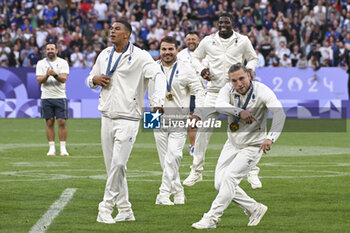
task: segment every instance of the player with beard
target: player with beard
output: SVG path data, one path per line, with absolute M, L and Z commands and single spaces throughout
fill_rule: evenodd
M 68 117 L 68 111 L 66 95 L 66 88 L 65 83 L 69 74 L 69 66 L 66 60 L 57 57 L 58 50 L 56 44 L 50 42 L 46 44 L 46 57 L 38 62 L 36 68 L 36 74 L 38 83 L 41 84 L 41 107 L 42 117 L 46 119 L 46 133 L 49 144 L 49 150 L 47 154 L 48 156 L 52 156 L 56 155 L 55 144 L 55 131 L 54 126 L 56 117 L 58 124 L 58 132 L 60 143 L 60 156 L 70 156 L 66 149 L 66 144 L 67 132 L 66 121 Z
M 192 56 L 195 50 L 198 46 L 200 41 L 199 36 L 197 32 L 191 31 L 186 35 L 185 42 L 187 48 L 184 49 L 177 54 L 177 59 L 186 62 L 190 63 L 192 59 Z M 190 143 L 188 150 L 187 150 L 190 155 L 193 156 L 195 145 L 196 132 L 196 128 L 193 128 L 189 127 L 188 130 L 188 135 Z M 195 96 L 191 94 L 190 107 L 190 113 L 192 116 L 195 106 Z M 203 88 L 205 88 L 206 84 L 206 80 L 202 79 L 198 73 L 198 76 L 202 84 Z
M 164 205 L 185 204 L 185 199 L 184 190 L 181 184 L 179 173 L 179 169 L 184 145 L 186 141 L 186 128 L 182 127 L 175 127 L 169 126 L 169 121 L 180 124 L 187 121 L 189 113 L 190 94 L 195 95 L 196 103 L 198 106 L 202 106 L 204 101 L 203 88 L 198 78 L 193 78 L 196 74 L 192 66 L 186 62 L 177 59 L 177 40 L 170 36 L 165 36 L 160 42 L 160 54 L 161 58 L 159 62 L 159 66 L 164 73 L 167 79 L 167 92 L 164 107 L 164 113 L 162 117 L 166 123 L 159 129 L 154 130 L 154 135 L 161 166 L 163 171 L 162 182 L 156 200 L 156 205 Z M 152 81 L 149 89 L 151 94 L 155 88 Z M 171 195 L 174 195 L 174 203 L 169 199 Z
M 202 113 L 203 119 L 216 118 L 219 116 L 214 107 L 219 91 L 229 80 L 228 71 L 232 64 L 239 63 L 245 63 L 248 70 L 253 73 L 258 63 L 258 58 L 253 47 L 248 37 L 233 31 L 233 20 L 231 15 L 227 13 L 223 13 L 219 16 L 218 25 L 219 32 L 205 37 L 199 44 L 192 56 L 192 64 L 195 68 L 195 70 L 201 70 L 201 76 L 208 81 L 207 88 L 207 93 L 204 106 L 205 110 L 205 114 Z M 191 186 L 203 179 L 202 175 L 205 158 L 205 154 L 212 132 L 213 131 L 198 131 L 196 137 L 193 158 L 190 175 L 184 180 L 183 184 L 187 186 Z M 258 177 L 259 168 L 255 167 L 248 175 L 248 180 L 251 184 L 253 188 L 261 188 L 261 183 Z M 204 58 L 207 60 L 208 66 L 206 67 L 201 63 Z

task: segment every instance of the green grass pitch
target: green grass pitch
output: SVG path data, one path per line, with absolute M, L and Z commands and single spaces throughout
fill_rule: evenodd
M 71 157 L 46 157 L 48 146 L 45 134 L 45 124 L 43 119 L 0 119 L 0 232 L 11 232 L 15 233 L 28 232 L 68 187 L 77 189 L 72 199 L 52 222 L 46 232 L 70 233 L 103 232 L 138 232 L 163 233 L 196 232 L 200 231 L 191 228 L 192 223 L 198 221 L 209 208 L 217 193 L 213 185 L 214 171 L 218 156 L 226 139 L 226 134 L 222 132 L 214 133 L 207 151 L 204 180 L 192 187 L 185 187 L 186 204 L 175 206 L 155 206 L 155 200 L 161 181 L 161 170 L 154 142 L 153 133 L 140 131 L 129 161 L 127 173 L 130 198 L 137 221 L 109 225 L 96 222 L 98 204 L 103 196 L 106 175 L 100 144 L 100 119 L 69 119 L 68 124 L 68 133 L 67 148 Z M 252 190 L 245 179 L 239 184 L 250 196 L 270 207 L 258 227 L 247 227 L 248 217 L 244 215 L 242 210 L 233 203 L 225 212 L 216 229 L 201 231 L 222 233 L 233 232 L 250 232 L 283 233 L 287 232 L 310 233 L 341 233 L 350 232 L 350 120 L 347 120 L 347 132 L 319 133 L 284 132 L 268 154 L 264 155 L 259 164 L 263 189 Z M 187 177 L 192 159 L 187 153 L 185 145 L 180 171 L 182 180 Z M 56 137 L 56 150 L 59 150 L 59 143 Z

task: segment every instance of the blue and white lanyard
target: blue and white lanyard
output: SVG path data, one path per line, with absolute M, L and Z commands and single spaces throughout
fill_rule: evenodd
M 50 68 L 52 68 L 52 66 L 48 59 L 46 57 L 46 60 Z
M 171 75 L 169 79 L 169 83 L 167 80 L 167 91 L 169 92 L 171 91 L 171 87 L 173 79 L 177 66 L 177 62 L 175 62 L 175 63 L 172 70 Z M 161 68 L 164 74 L 165 74 L 163 66 L 161 64 Z
M 187 48 L 187 52 L 188 52 L 190 59 L 192 57 L 190 52 L 189 48 Z
M 110 70 L 111 65 L 113 56 L 115 49 L 114 45 L 110 55 L 107 68 L 106 72 L 106 76 L 107 76 L 111 77 L 117 68 L 119 62 L 122 56 L 126 51 L 127 50 L 130 43 L 129 41 L 128 43 L 123 50 L 124 51 L 120 54 L 115 63 L 113 66 L 112 70 Z M 130 61 L 130 58 L 129 59 Z
M 251 83 L 251 89 L 244 104 L 242 108 L 244 110 L 246 110 L 248 104 L 251 98 L 253 91 L 253 84 L 251 81 L 250 85 Z M 239 116 L 235 118 L 235 123 L 238 123 L 239 119 L 240 121 L 240 116 Z M 239 97 L 238 100 L 238 108 L 240 108 L 241 102 Z

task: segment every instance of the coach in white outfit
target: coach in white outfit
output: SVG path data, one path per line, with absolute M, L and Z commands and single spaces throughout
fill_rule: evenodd
M 48 156 L 52 156 L 56 155 L 55 144 L 55 118 L 57 119 L 58 125 L 58 132 L 60 143 L 60 156 L 69 156 L 66 147 L 67 130 L 66 121 L 68 118 L 68 108 L 66 96 L 66 83 L 69 73 L 69 66 L 66 60 L 65 60 L 56 56 L 58 52 L 56 43 L 50 42 L 46 44 L 46 53 L 47 57 L 41 60 L 37 63 L 36 70 L 37 81 L 41 86 L 41 106 L 42 117 L 46 119 L 46 132 L 49 145 L 49 150 L 47 154 Z
M 215 187 L 219 192 L 212 204 L 210 209 L 199 222 L 193 224 L 192 227 L 198 229 L 216 228 L 216 226 L 225 209 L 233 202 L 243 209 L 249 217 L 249 221 L 248 226 L 256 226 L 260 221 L 267 210 L 267 207 L 251 198 L 239 187 L 240 182 L 247 174 L 259 161 L 263 152 L 269 151 L 273 142 L 277 140 L 283 128 L 285 120 L 285 114 L 281 105 L 273 91 L 263 84 L 252 80 L 249 72 L 246 67 L 239 63 L 232 66 L 229 70 L 229 74 L 230 82 L 225 85 L 220 91 L 215 106 L 218 112 L 228 115 L 228 121 L 229 125 L 228 134 L 228 138 L 221 152 L 215 171 Z M 273 114 L 272 127 L 267 135 L 266 123 L 267 117 L 269 111 Z
M 202 114 L 205 119 L 210 118 L 217 118 L 219 114 L 215 110 L 214 106 L 220 89 L 228 82 L 228 71 L 231 65 L 239 62 L 242 63 L 247 62 L 246 67 L 253 72 L 258 63 L 258 59 L 254 49 L 248 37 L 233 31 L 232 26 L 233 21 L 231 15 L 227 13 L 224 13 L 219 16 L 218 25 L 219 32 L 205 37 L 194 52 L 192 58 L 192 63 L 195 67 L 196 70 L 201 70 L 201 76 L 209 81 L 207 85 L 207 93 L 204 106 L 205 110 L 205 116 Z M 199 130 L 196 136 L 195 147 L 193 157 L 193 163 L 191 167 L 190 175 L 184 180 L 183 185 L 192 186 L 197 182 L 202 180 L 202 174 L 205 158 L 205 154 L 212 132 L 213 131 L 205 132 Z M 208 67 L 203 67 L 201 62 L 205 57 L 208 63 Z M 257 175 L 258 171 L 253 172 L 255 180 L 258 179 Z M 261 184 L 259 184 L 253 188 L 260 188 Z M 248 179 L 250 182 L 252 179 Z
M 161 58 L 159 64 L 167 79 L 167 91 L 164 106 L 164 114 L 162 117 L 165 121 L 160 130 L 155 130 L 154 135 L 161 166 L 163 170 L 162 182 L 156 200 L 156 205 L 165 205 L 184 204 L 185 200 L 184 190 L 180 181 L 179 168 L 183 153 L 182 153 L 186 140 L 186 126 L 182 127 L 174 127 L 170 125 L 169 121 L 176 122 L 185 122 L 189 118 L 190 108 L 189 110 L 190 96 L 191 94 L 196 96 L 196 102 L 197 106 L 202 106 L 204 98 L 203 88 L 194 70 L 191 65 L 183 61 L 177 60 L 177 41 L 173 37 L 167 36 L 162 39 L 160 43 L 160 54 Z M 170 199 L 170 195 L 174 195 L 174 203 Z
M 96 61 L 88 78 L 88 82 L 91 89 L 102 85 L 98 109 L 102 112 L 101 133 L 101 142 L 107 174 L 107 180 L 103 200 L 99 205 L 99 211 L 97 221 L 105 223 L 113 223 L 121 221 L 134 221 L 135 219 L 129 200 L 128 189 L 126 179 L 126 165 L 138 132 L 139 125 L 139 121 L 142 115 L 142 108 L 144 100 L 144 96 L 150 79 L 154 79 L 156 88 L 152 100 L 155 106 L 160 108 L 164 103 L 166 84 L 165 77 L 159 66 L 146 51 L 140 49 L 132 44 L 129 40 L 132 28 L 129 23 L 123 20 L 117 20 L 112 26 L 110 30 L 110 39 L 114 46 L 106 48 L 101 52 Z M 113 219 L 112 215 L 114 204 L 118 209 L 118 215 Z

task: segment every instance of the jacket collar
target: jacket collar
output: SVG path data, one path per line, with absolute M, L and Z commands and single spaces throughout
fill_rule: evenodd
M 228 46 L 229 46 L 235 42 L 238 38 L 238 32 L 237 34 L 234 30 L 233 33 L 229 39 L 229 41 Z M 220 44 L 223 48 L 223 45 L 221 39 L 219 35 L 219 32 L 216 32 L 213 36 L 213 40 L 218 44 Z

